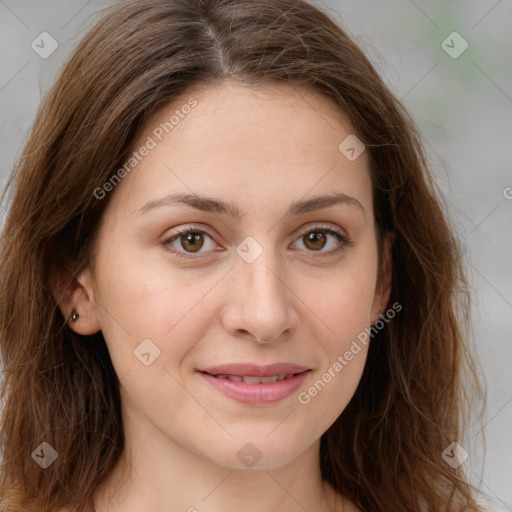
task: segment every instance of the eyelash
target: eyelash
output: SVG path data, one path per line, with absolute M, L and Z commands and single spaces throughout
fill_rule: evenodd
M 339 254 L 352 245 L 352 242 L 338 231 L 327 225 L 320 225 L 309 228 L 299 235 L 298 239 L 310 233 L 321 231 L 334 236 L 342 243 L 335 249 L 327 252 L 317 252 L 317 257 L 331 257 Z M 181 236 L 192 233 L 197 234 L 204 234 L 211 238 L 214 242 L 214 238 L 205 230 L 188 226 L 188 227 L 177 232 L 162 241 L 161 245 L 165 247 L 178 257 L 183 257 L 191 259 L 199 258 L 203 256 L 194 256 L 193 253 L 189 253 L 177 250 L 172 247 L 171 244 L 173 242 Z M 306 252 L 314 253 L 315 251 L 310 250 Z

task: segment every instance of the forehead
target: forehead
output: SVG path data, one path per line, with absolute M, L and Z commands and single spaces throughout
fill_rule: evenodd
M 279 146 L 283 149 L 298 152 L 329 144 L 332 140 L 325 140 L 326 134 L 334 135 L 340 131 L 354 132 L 348 121 L 334 101 L 314 90 L 284 83 L 274 83 L 265 85 L 251 86 L 228 81 L 214 86 L 205 86 L 191 90 L 158 111 L 146 127 L 144 134 L 150 133 L 152 127 L 161 127 L 165 130 L 164 141 L 178 143 L 183 137 L 197 149 L 213 150 L 219 141 L 233 143 L 233 149 L 240 147 L 257 147 L 259 142 L 266 142 L 266 146 Z M 193 97 L 197 105 L 183 116 L 186 107 Z M 172 130 L 173 138 L 164 128 L 174 116 Z M 217 148 L 226 152 L 229 147 Z
M 371 203 L 371 183 L 366 152 L 351 162 L 340 149 L 340 144 L 349 137 L 354 137 L 353 129 L 334 101 L 313 90 L 285 84 L 275 84 L 256 87 L 227 82 L 214 86 L 196 88 L 187 92 L 155 113 L 139 136 L 132 149 L 136 152 L 151 140 L 151 148 L 119 186 L 115 194 L 128 201 L 130 211 L 142 206 L 143 201 L 174 192 L 205 194 L 238 199 L 241 204 L 257 207 L 264 197 L 279 202 L 299 199 L 305 196 L 333 191 L 354 195 L 362 202 Z

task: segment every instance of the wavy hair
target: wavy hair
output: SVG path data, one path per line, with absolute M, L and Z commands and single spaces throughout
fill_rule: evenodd
M 440 456 L 450 443 L 463 439 L 468 415 L 483 393 L 470 339 L 470 297 L 454 230 L 437 187 L 429 171 L 420 136 L 413 120 L 348 34 L 329 15 L 303 0 L 127 0 L 110 8 L 85 35 L 41 103 L 30 134 L 1 198 L 9 197 L 9 209 L 0 241 L 0 345 L 3 368 L 1 395 L 4 405 L 0 429 L 3 463 L 0 478 L 0 495 L 14 511 L 56 511 L 64 507 L 85 512 L 99 483 L 113 469 L 124 447 L 119 384 L 101 331 L 91 336 L 80 336 L 68 327 L 51 292 L 53 279 L 64 272 L 70 282 L 90 261 L 101 216 L 110 198 L 98 200 L 93 193 L 125 163 L 135 139 L 156 111 L 196 85 L 218 84 L 229 79 L 251 86 L 281 82 L 315 90 L 336 102 L 368 149 L 378 243 L 381 250 L 385 231 L 395 232 L 391 302 L 403 305 L 403 311 L 374 336 L 359 386 L 348 406 L 321 438 L 321 476 L 365 512 L 403 512 L 479 510 L 476 488 L 470 484 L 463 466 L 454 469 Z M 43 472 L 30 456 L 41 442 L 48 442 L 58 453 L 58 460 Z

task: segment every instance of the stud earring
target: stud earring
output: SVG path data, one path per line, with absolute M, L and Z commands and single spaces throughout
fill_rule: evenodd
M 76 321 L 79 317 L 80 316 L 78 312 L 77 313 L 74 309 L 71 315 L 68 320 L 68 322 L 76 322 Z

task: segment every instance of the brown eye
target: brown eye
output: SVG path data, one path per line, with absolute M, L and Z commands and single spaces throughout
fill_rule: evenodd
M 319 231 L 311 231 L 303 236 L 304 243 L 307 248 L 313 250 L 318 250 L 323 249 L 326 244 L 327 240 L 326 233 Z
M 324 257 L 333 256 L 340 253 L 351 245 L 351 241 L 345 236 L 331 227 L 323 225 L 311 228 L 300 236 L 294 244 L 298 244 L 298 248 L 308 253 L 316 253 L 315 257 Z
M 200 250 L 204 244 L 203 234 L 196 232 L 190 232 L 180 236 L 180 241 L 182 246 L 186 251 L 191 252 L 196 252 Z
M 162 244 L 177 256 L 184 257 L 197 253 L 198 256 L 215 249 L 216 244 L 212 237 L 202 230 L 191 228 L 179 232 L 172 235 L 168 239 L 163 240 Z

